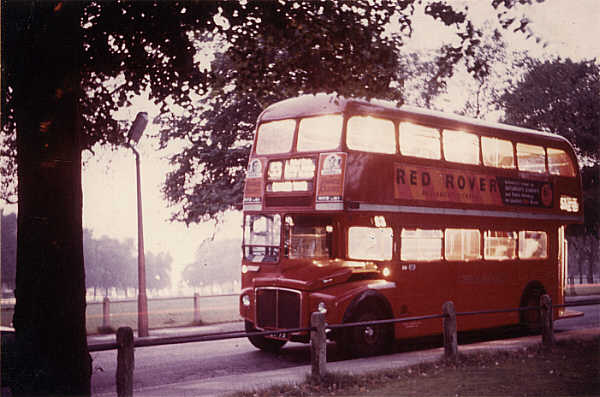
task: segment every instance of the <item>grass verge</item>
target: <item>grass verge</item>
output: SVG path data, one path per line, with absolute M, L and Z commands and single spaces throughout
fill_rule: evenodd
M 419 365 L 395 370 L 383 371 L 360 376 L 334 373 L 319 381 L 308 378 L 303 384 L 274 386 L 267 389 L 236 393 L 231 397 L 312 396 L 346 396 L 350 397 L 377 396 L 567 396 L 600 396 L 600 337 L 585 341 L 569 340 L 559 342 L 553 349 L 545 349 L 540 346 L 535 346 L 515 351 L 478 352 L 459 356 L 457 362 L 441 361 L 437 363 Z

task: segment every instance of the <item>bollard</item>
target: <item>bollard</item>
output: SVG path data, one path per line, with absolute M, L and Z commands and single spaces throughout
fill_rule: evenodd
M 454 360 L 458 357 L 457 333 L 457 329 L 456 314 L 453 302 L 449 301 L 444 303 L 442 308 L 444 317 L 443 318 L 443 326 L 444 348 L 444 353 L 446 358 Z
M 553 330 L 553 317 L 552 302 L 550 296 L 545 294 L 540 297 L 540 317 L 542 333 L 542 343 L 544 347 L 554 347 L 555 341 Z
M 106 330 L 110 328 L 110 300 L 106 295 L 103 300 L 103 313 L 102 328 Z
M 193 323 L 195 324 L 199 324 L 201 323 L 200 312 L 200 306 L 199 302 L 200 300 L 200 296 L 197 292 L 194 295 L 194 306 Z
M 117 331 L 116 335 L 118 348 L 117 355 L 117 369 L 116 373 L 117 395 L 119 397 L 133 397 L 133 381 L 134 359 L 134 345 L 133 332 L 130 327 L 120 327 Z
M 318 312 L 311 313 L 311 327 L 315 328 L 315 330 L 311 330 L 310 336 L 311 348 L 311 373 L 312 377 L 320 380 L 323 379 L 326 374 L 326 335 L 325 331 L 326 329 L 325 314 Z

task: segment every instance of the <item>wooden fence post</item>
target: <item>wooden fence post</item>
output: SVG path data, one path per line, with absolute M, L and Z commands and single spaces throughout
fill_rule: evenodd
M 106 329 L 110 328 L 110 300 L 107 295 L 103 299 L 103 313 L 102 328 L 106 330 Z
M 551 347 L 555 345 L 555 340 L 553 330 L 553 317 L 552 302 L 550 296 L 545 294 L 540 297 L 540 317 L 542 333 L 542 342 L 543 346 L 547 347 Z
M 198 324 L 201 323 L 200 312 L 200 296 L 197 292 L 194 295 L 194 309 L 193 320 L 194 324 Z
M 311 327 L 316 328 L 310 332 L 311 350 L 311 373 L 313 378 L 322 379 L 326 373 L 326 335 L 325 331 L 326 329 L 325 314 L 318 312 L 311 313 Z
M 443 319 L 444 352 L 446 358 L 451 359 L 456 359 L 458 354 L 457 337 L 457 331 L 456 314 L 453 302 L 449 301 L 444 303 L 442 308 L 444 316 Z
M 129 327 L 119 327 L 116 335 L 118 348 L 117 357 L 117 369 L 116 373 L 117 393 L 118 397 L 133 397 L 133 381 L 134 359 L 134 347 L 133 330 Z

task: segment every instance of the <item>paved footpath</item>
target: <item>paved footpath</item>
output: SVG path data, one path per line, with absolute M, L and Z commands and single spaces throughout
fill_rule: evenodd
M 297 367 L 239 375 L 225 376 L 134 390 L 134 397 L 195 397 L 224 396 L 239 391 L 245 391 L 265 388 L 275 384 L 296 383 L 303 382 L 311 370 L 310 364 Z M 334 372 L 356 374 L 363 374 L 382 370 L 403 368 L 422 363 L 431 363 L 441 360 L 443 356 L 443 348 L 437 348 L 428 350 L 400 353 L 375 357 L 327 363 L 327 371 Z M 459 354 L 467 354 L 482 351 L 510 351 L 518 350 L 541 343 L 541 336 L 528 336 L 519 338 L 484 342 L 467 345 L 459 345 Z M 600 336 L 600 328 L 587 328 L 577 330 L 555 333 L 556 341 L 570 339 L 590 339 Z M 103 397 L 116 396 L 116 392 L 98 395 Z

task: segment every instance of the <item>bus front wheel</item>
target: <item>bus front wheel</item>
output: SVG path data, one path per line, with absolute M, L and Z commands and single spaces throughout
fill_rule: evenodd
M 364 357 L 382 354 L 388 351 L 392 344 L 393 332 L 393 325 L 388 324 L 382 325 L 368 325 L 352 327 L 345 329 L 343 341 L 343 349 L 355 357 Z M 386 317 L 379 308 L 373 305 L 365 305 L 358 308 L 357 312 L 351 317 L 349 322 L 365 322 L 385 319 Z
M 256 335 L 252 336 L 247 336 L 252 345 L 261 350 L 266 351 L 272 353 L 276 353 L 285 345 L 287 341 L 283 340 L 271 339 L 261 335 Z M 255 332 L 259 332 L 250 321 L 245 321 L 245 331 L 248 333 Z

